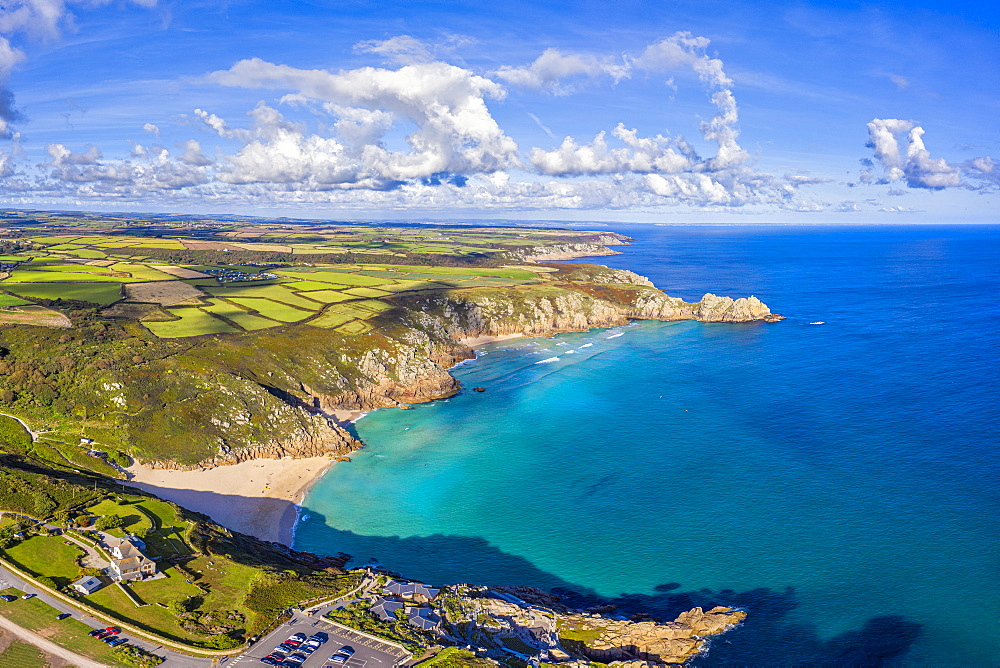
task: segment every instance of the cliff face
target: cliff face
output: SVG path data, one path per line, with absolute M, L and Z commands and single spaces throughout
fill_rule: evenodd
M 619 662 L 648 661 L 657 665 L 670 664 L 682 664 L 703 650 L 706 637 L 723 633 L 741 622 L 746 616 L 745 612 L 719 606 L 706 612 L 701 608 L 695 608 L 680 614 L 673 622 L 661 624 L 650 621 L 644 622 L 634 622 L 593 617 L 577 620 L 573 630 L 599 632 L 597 639 L 586 641 L 580 651 L 590 659 L 604 663 Z
M 108 377 L 100 386 L 107 391 L 104 410 L 114 409 L 132 454 L 155 466 L 210 466 L 263 457 L 342 456 L 362 445 L 331 416 L 338 410 L 362 411 L 428 401 L 453 395 L 460 387 L 447 369 L 475 353 L 459 342 L 468 337 L 520 334 L 538 336 L 622 325 L 634 319 L 746 322 L 779 320 L 756 298 L 733 299 L 709 294 L 693 304 L 665 295 L 644 278 L 630 272 L 577 264 L 550 274 L 547 282 L 497 288 L 472 288 L 385 298 L 394 307 L 371 320 L 372 331 L 352 337 L 307 325 L 239 337 L 219 337 L 180 354 Z

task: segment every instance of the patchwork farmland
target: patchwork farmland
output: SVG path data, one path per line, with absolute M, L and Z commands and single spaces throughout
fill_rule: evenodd
M 370 330 L 369 320 L 392 308 L 390 300 L 404 293 L 509 286 L 546 280 L 547 267 L 504 266 L 482 267 L 484 257 L 528 246 L 543 246 L 561 241 L 561 231 L 474 229 L 329 227 L 306 233 L 287 230 L 255 227 L 253 232 L 224 226 L 198 238 L 90 233 L 83 235 L 53 233 L 27 237 L 19 246 L 18 254 L 9 256 L 0 277 L 0 320 L 25 322 L 42 316 L 41 309 L 70 301 L 85 302 L 103 307 L 101 315 L 136 320 L 157 337 L 168 339 L 248 332 L 300 323 L 353 336 Z M 427 263 L 430 256 L 454 263 L 474 254 L 479 266 Z M 354 262 L 328 262 L 340 256 Z M 364 262 L 365 258 L 394 261 Z

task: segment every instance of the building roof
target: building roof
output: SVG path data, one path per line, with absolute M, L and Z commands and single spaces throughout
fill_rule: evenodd
M 86 576 L 72 583 L 72 586 L 78 589 L 82 589 L 89 593 L 95 591 L 103 586 L 102 582 L 99 578 L 92 576 Z
M 392 580 L 381 590 L 385 594 L 410 598 L 418 595 L 425 597 L 430 600 L 435 599 L 440 592 L 440 589 L 434 588 L 422 583 L 412 582 L 400 580 Z
M 408 619 L 409 623 L 424 630 L 429 630 L 435 628 L 441 620 L 439 615 L 429 608 L 413 608 L 408 613 Z
M 140 568 L 142 561 L 140 557 L 131 556 L 126 558 L 113 560 L 112 561 L 116 566 L 119 571 L 126 571 Z
M 402 602 L 383 599 L 377 599 L 374 605 L 370 609 L 371 612 L 384 621 L 391 621 L 397 619 L 395 612 L 405 606 Z

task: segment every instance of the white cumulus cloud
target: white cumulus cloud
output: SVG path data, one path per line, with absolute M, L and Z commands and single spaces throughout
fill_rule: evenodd
M 486 98 L 502 99 L 506 93 L 500 85 L 469 70 L 441 62 L 419 63 L 392 69 L 366 67 L 347 71 L 304 70 L 253 59 L 240 61 L 230 69 L 213 73 L 209 78 L 226 86 L 291 90 L 297 95 L 324 103 L 324 109 L 338 117 L 335 126 L 343 137 L 324 137 L 282 125 L 283 121 L 265 119 L 255 111 L 254 139 L 235 156 L 229 178 L 245 181 L 270 179 L 274 171 L 263 164 L 272 159 L 280 164 L 280 172 L 285 179 L 323 167 L 313 180 L 317 185 L 336 184 L 383 188 L 397 181 L 435 177 L 439 174 L 472 175 L 519 166 L 518 145 L 505 134 L 487 109 Z M 378 141 L 382 133 L 400 121 L 409 121 L 417 128 L 405 138 L 409 151 L 391 151 Z M 198 114 L 221 133 L 228 131 L 223 121 L 203 112 Z

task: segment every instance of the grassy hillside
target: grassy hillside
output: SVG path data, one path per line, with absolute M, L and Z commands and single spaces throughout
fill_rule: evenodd
M 112 615 L 121 616 L 161 636 L 209 648 L 232 646 L 270 626 L 284 609 L 310 599 L 333 596 L 356 586 L 359 575 L 337 568 L 337 560 L 320 560 L 311 555 L 286 550 L 222 528 L 203 516 L 105 479 L 49 468 L 32 457 L 0 456 L 0 508 L 67 526 L 93 526 L 101 517 L 117 515 L 131 518 L 128 530 L 145 534 L 149 554 L 160 559 L 158 567 L 168 578 L 131 585 L 135 595 L 148 605 L 138 609 L 116 587 L 108 587 L 86 599 L 93 607 Z M 0 554 L 15 565 L 58 586 L 64 586 L 84 572 L 77 561 L 83 550 L 24 521 L 0 526 Z

